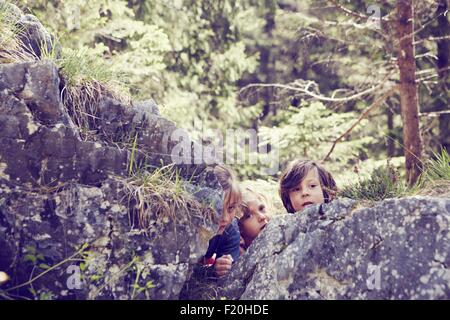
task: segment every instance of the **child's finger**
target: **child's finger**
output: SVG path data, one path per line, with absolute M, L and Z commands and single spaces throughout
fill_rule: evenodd
M 215 266 L 215 270 L 217 274 L 217 275 L 222 276 L 226 274 L 231 270 L 231 266 L 230 264 L 222 263 L 223 264 L 218 264 Z
M 227 266 L 231 267 L 232 262 L 230 262 L 232 261 L 226 258 L 222 258 L 222 257 L 218 259 L 216 263 L 218 267 L 223 266 Z
M 227 258 L 227 259 L 232 261 L 233 263 L 233 259 L 232 256 L 229 254 L 222 256 Z
M 216 271 L 227 271 L 231 269 L 231 266 L 228 264 L 220 264 L 216 266 Z
M 232 263 L 232 258 L 230 257 L 222 256 L 216 260 L 215 268 L 217 273 L 227 272 L 231 269 Z

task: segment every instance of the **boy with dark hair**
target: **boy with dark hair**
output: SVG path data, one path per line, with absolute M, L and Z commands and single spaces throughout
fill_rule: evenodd
M 315 161 L 298 159 L 293 161 L 287 166 L 280 179 L 280 187 L 279 192 L 284 206 L 289 213 L 294 213 L 302 210 L 307 206 L 313 204 L 318 204 L 331 202 L 335 198 L 337 191 L 336 184 L 331 174 L 325 168 Z

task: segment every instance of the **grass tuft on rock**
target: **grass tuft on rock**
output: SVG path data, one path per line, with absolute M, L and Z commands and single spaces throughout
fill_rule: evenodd
M 339 197 L 346 197 L 358 200 L 380 201 L 389 198 L 397 198 L 405 196 L 419 195 L 430 196 L 445 196 L 450 194 L 450 156 L 446 150 L 442 149 L 441 153 L 435 153 L 432 158 L 425 162 L 422 174 L 416 184 L 412 186 L 407 186 L 406 182 L 400 178 L 399 172 L 388 161 L 386 166 L 380 167 L 374 170 L 368 178 L 361 178 L 355 183 L 345 187 L 339 193 Z
M 144 169 L 138 170 L 130 177 L 124 181 L 125 192 L 129 209 L 130 225 L 145 231 L 149 229 L 152 222 L 161 219 L 169 219 L 176 226 L 178 221 L 186 221 L 192 224 L 192 218 L 198 218 L 206 225 L 210 224 L 214 216 L 214 210 L 201 204 L 191 195 L 186 190 L 183 185 L 185 183 L 180 176 L 179 171 L 172 165 L 168 165 L 151 171 Z

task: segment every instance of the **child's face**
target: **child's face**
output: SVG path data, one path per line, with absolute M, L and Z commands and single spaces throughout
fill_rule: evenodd
M 242 235 L 247 244 L 257 237 L 262 230 L 268 224 L 267 208 L 266 204 L 262 201 L 256 198 L 255 200 L 247 202 L 247 207 L 244 211 L 244 215 L 242 219 L 241 230 Z
M 307 205 L 314 204 L 319 204 L 324 203 L 323 191 L 321 186 L 317 168 L 312 168 L 307 174 L 297 187 L 290 192 L 289 196 L 292 206 L 296 212 L 303 210 Z

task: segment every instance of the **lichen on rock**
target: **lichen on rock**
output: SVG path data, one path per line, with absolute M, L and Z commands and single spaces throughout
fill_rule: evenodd
M 444 198 L 410 197 L 399 199 L 387 199 L 370 208 L 353 209 L 357 202 L 347 199 L 336 200 L 329 204 L 311 206 L 301 213 L 276 216 L 234 267 L 230 275 L 223 282 L 223 296 L 233 299 L 444 299 L 450 298 L 450 246 L 450 200 Z
M 12 298 L 95 299 L 175 299 L 199 256 L 206 250 L 207 242 L 216 226 L 221 197 L 217 182 L 206 165 L 179 165 L 172 163 L 169 144 L 177 143 L 162 139 L 178 128 L 171 122 L 159 116 L 157 105 L 151 101 L 126 104 L 109 96 L 99 96 L 92 116 L 97 121 L 88 123 L 89 128 L 80 127 L 71 105 L 67 105 L 64 99 L 64 79 L 53 61 L 41 60 L 36 45 L 50 37 L 37 19 L 16 10 L 17 19 L 29 27 L 27 40 L 34 51 L 36 60 L 0 65 L 0 244 L 0 270 L 7 273 L 12 279 L 1 288 L 1 292 Z M 164 165 L 181 178 L 178 192 L 168 189 L 152 198 L 152 188 L 145 189 L 147 196 L 168 205 L 158 207 L 156 201 L 146 203 L 133 192 L 142 187 L 143 180 Z M 130 172 L 132 150 L 126 144 L 126 139 L 137 136 L 133 167 L 136 172 Z M 145 228 L 137 223 L 136 207 L 147 216 Z M 88 139 L 80 133 L 85 129 L 93 130 L 94 134 Z

